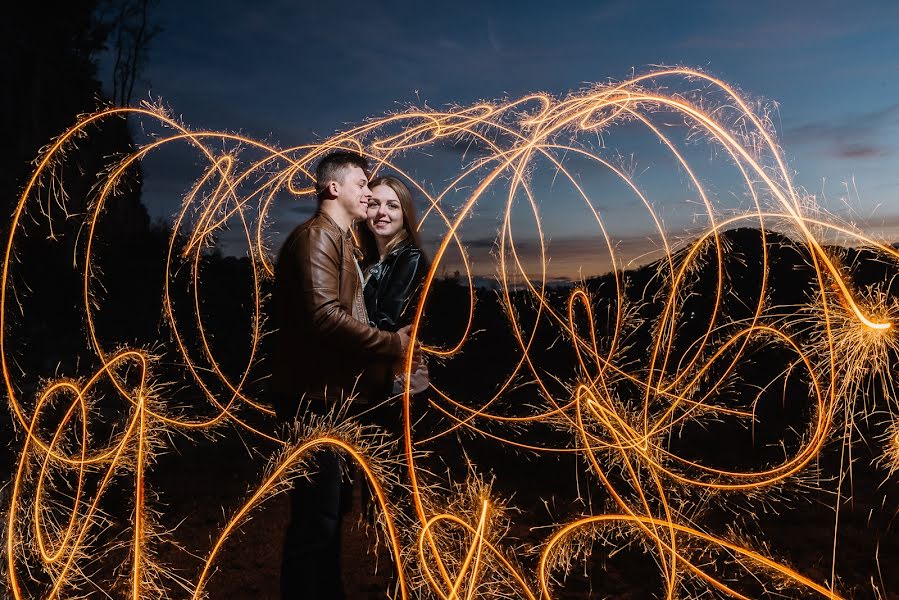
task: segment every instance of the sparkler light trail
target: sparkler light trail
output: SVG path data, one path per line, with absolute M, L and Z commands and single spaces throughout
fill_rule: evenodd
M 892 384 L 899 306 L 886 285 L 858 288 L 824 239 L 835 233 L 896 265 L 898 250 L 826 218 L 794 184 L 767 117 L 725 82 L 695 70 L 673 67 L 559 98 L 542 94 L 448 110 L 414 109 L 373 120 L 316 144 L 279 149 L 244 136 L 214 131 L 192 131 L 157 106 L 107 109 L 82 118 L 41 153 L 12 218 L 4 256 L 0 294 L 0 358 L 10 413 L 20 436 L 5 516 L 5 588 L 15 600 L 113 594 L 132 599 L 177 595 L 153 549 L 167 533 L 158 526 L 147 471 L 175 433 L 202 434 L 229 424 L 281 447 L 242 506 L 228 517 L 185 595 L 202 598 L 222 547 L 258 506 L 314 466 L 315 452 L 327 446 L 358 466 L 374 497 L 396 573 L 396 596 L 450 600 L 482 597 L 551 598 L 573 561 L 593 542 L 639 544 L 656 560 L 664 587 L 657 594 L 670 600 L 699 589 L 742 599 L 759 592 L 840 599 L 835 532 L 831 577 L 821 582 L 782 563 L 764 546 L 714 533 L 695 516 L 696 495 L 723 504 L 735 497 L 754 498 L 808 477 L 828 440 L 843 439 L 846 454 L 833 491 L 842 497 L 855 421 L 876 395 L 882 411 L 896 414 Z M 477 306 L 463 227 L 480 206 L 503 199 L 495 250 L 500 299 L 508 315 L 509 361 L 494 390 L 477 390 L 478 401 L 455 394 L 436 376 L 427 407 L 409 397 L 411 355 L 407 357 L 400 453 L 342 414 L 301 424 L 287 436 L 251 414 L 272 412 L 251 383 L 263 357 L 265 281 L 273 275 L 266 217 L 277 198 L 314 203 L 311 174 L 316 159 L 338 148 L 361 152 L 381 171 L 396 172 L 411 182 L 428 206 L 424 219 L 442 232 L 413 322 L 412 339 L 419 340 L 439 274 L 454 255 L 462 261 L 469 294 L 455 339 L 423 346 L 423 351 L 450 366 L 472 341 Z M 19 298 L 19 272 L 31 257 L 19 249 L 33 222 L 53 218 L 53 206 L 67 207 L 63 171 L 69 153 L 97 124 L 124 116 L 164 132 L 108 167 L 92 192 L 73 262 L 80 284 L 79 302 L 93 363 L 64 375 L 18 370 L 23 341 L 11 335 L 16 319 L 38 319 Z M 160 342 L 149 348 L 111 345 L 98 324 L 104 309 L 100 232 L 110 204 L 140 162 L 171 147 L 187 147 L 205 164 L 185 196 L 166 251 Z M 431 482 L 419 459 L 431 442 L 462 430 L 482 434 L 501 450 L 576 454 L 608 502 L 554 528 L 538 548 L 539 560 L 529 562 L 506 538 L 512 513 L 483 483 Z M 717 419 L 752 425 L 766 390 L 779 387 L 810 407 L 803 435 L 785 445 L 782 461 L 731 469 L 681 451 L 672 441 L 685 426 Z M 574 285 L 565 302 L 555 301 L 549 285 L 551 246 L 540 210 L 551 203 L 536 183 L 544 171 L 581 203 L 595 224 L 596 244 L 585 251 L 604 253 L 612 291 L 605 301 L 585 286 Z M 248 336 L 239 367 L 226 367 L 204 312 L 204 256 L 225 229 L 242 232 L 252 267 Z M 701 208 L 705 230 L 688 246 L 675 241 L 640 181 L 602 146 L 620 131 L 645 133 L 657 141 Z M 645 210 L 663 253 L 653 277 L 656 292 L 643 299 L 629 288 L 614 231 L 582 174 L 601 171 Z M 790 234 L 816 281 L 800 311 L 769 302 L 771 261 L 766 238 L 774 228 Z M 461 143 L 478 155 L 435 194 L 404 167 L 410 155 Z M 726 231 L 745 224 L 760 227 L 759 277 L 750 297 L 735 293 Z M 736 175 L 747 206 L 725 211 L 688 156 L 696 144 L 710 145 Z M 570 373 L 557 373 L 544 363 L 537 335 L 547 327 L 569 342 Z M 788 358 L 783 372 L 747 382 L 744 369 L 759 352 L 771 349 Z M 127 548 L 127 565 L 101 581 L 96 565 L 105 554 Z M 539 242 L 531 257 L 514 236 L 523 221 L 532 222 Z M 416 430 L 421 410 L 444 416 L 445 430 Z M 118 514 L 109 513 L 103 498 L 125 489 L 131 505 Z M 893 470 L 899 465 L 896 435 L 885 439 L 883 455 Z M 700 293 L 712 308 L 697 319 L 688 306 Z M 178 354 L 160 368 L 160 347 Z M 22 392 L 41 377 L 46 383 L 35 393 Z

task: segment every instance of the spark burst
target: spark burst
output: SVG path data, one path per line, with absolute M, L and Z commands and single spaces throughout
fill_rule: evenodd
M 208 554 L 198 580 L 188 586 L 191 598 L 202 598 L 222 546 L 253 510 L 309 467 L 317 449 L 334 448 L 360 467 L 379 507 L 385 539 L 395 561 L 398 597 L 427 596 L 444 600 L 492 596 L 552 598 L 556 578 L 593 540 L 637 542 L 656 558 L 669 600 L 696 586 L 739 598 L 747 597 L 705 559 L 712 554 L 765 583 L 764 588 L 838 599 L 839 589 L 796 572 L 746 541 L 714 536 L 688 515 L 695 493 L 755 499 L 803 476 L 832 435 L 851 443 L 851 421 L 864 411 L 873 386 L 885 392 L 889 414 L 894 414 L 890 367 L 897 350 L 897 304 L 880 287 L 858 291 L 815 231 L 835 230 L 891 261 L 899 257 L 894 248 L 822 219 L 793 183 L 767 118 L 724 82 L 692 69 L 658 70 L 621 83 L 603 85 L 560 99 L 538 93 L 505 103 L 485 103 L 445 111 L 414 109 L 373 120 L 318 144 L 280 149 L 237 134 L 189 130 L 159 107 L 115 108 L 84 117 L 43 151 L 13 215 L 3 266 L 0 354 L 10 411 L 22 437 L 6 515 L 6 588 L 17 599 L 83 594 L 106 585 L 134 599 L 164 595 L 163 567 L 154 563 L 153 545 L 160 536 L 144 472 L 174 432 L 205 433 L 229 423 L 282 446 L 245 504 L 230 517 Z M 424 218 L 443 228 L 412 331 L 417 338 L 437 274 L 455 251 L 462 260 L 469 289 L 468 315 L 455 343 L 424 347 L 425 353 L 450 362 L 470 340 L 476 302 L 462 226 L 479 204 L 500 191 L 505 197 L 496 244 L 496 264 L 516 359 L 496 390 L 475 406 L 452 396 L 435 380 L 430 409 L 444 414 L 453 423 L 443 432 L 416 432 L 408 388 L 403 397 L 404 430 L 400 454 L 386 455 L 350 420 L 309 423 L 288 437 L 253 425 L 246 411 L 272 412 L 248 391 L 264 333 L 262 282 L 273 274 L 265 218 L 277 197 L 311 197 L 310 168 L 319 157 L 339 147 L 366 154 L 377 167 L 406 176 L 429 205 Z M 66 203 L 57 175 L 67 152 L 99 122 L 126 116 L 168 131 L 117 162 L 102 176 L 84 220 L 82 252 L 77 258 L 87 342 L 100 366 L 94 372 L 50 381 L 38 395 L 21 394 L 24 381 L 49 374 L 15 372 L 17 345 L 6 336 L 13 308 L 17 249 L 34 209 Z M 168 397 L 172 382 L 154 376 L 154 354 L 142 348 L 108 349 L 97 328 L 102 279 L 95 267 L 97 229 L 128 171 L 151 155 L 175 144 L 190 148 L 208 165 L 185 196 L 167 252 L 162 318 L 183 366 L 178 383 L 192 385 L 193 403 L 185 409 Z M 558 525 L 542 544 L 536 573 L 526 573 L 506 538 L 509 516 L 483 483 L 464 488 L 454 500 L 423 484 L 418 449 L 423 442 L 463 429 L 485 434 L 499 445 L 545 453 L 577 452 L 610 499 L 604 509 Z M 775 346 L 790 355 L 815 409 L 800 444 L 777 465 L 732 471 L 679 455 L 670 445 L 671 436 L 689 423 L 717 417 L 752 423 L 755 393 L 738 379 L 741 364 L 757 346 Z M 603 330 L 597 330 L 597 300 L 581 287 L 572 288 L 566 310 L 549 301 L 548 256 L 534 175 L 546 167 L 583 202 L 595 225 L 596 240 L 611 268 L 614 294 Z M 252 262 L 253 304 L 246 361 L 236 378 L 221 365 L 204 323 L 201 268 L 203 252 L 227 226 L 242 233 Z M 690 184 L 708 226 L 696 243 L 679 248 L 634 176 L 582 140 L 605 135 L 624 124 L 651 134 Z M 584 183 L 566 164 L 574 160 L 610 174 L 647 212 L 663 254 L 656 277 L 663 284 L 654 298 L 637 303 L 628 296 L 617 241 Z M 816 274 L 817 288 L 806 309 L 786 318 L 768 300 L 768 251 L 763 237 L 770 226 L 790 231 Z M 704 140 L 729 162 L 741 179 L 751 207 L 735 214 L 722 211 L 662 119 L 675 115 L 691 141 Z M 725 229 L 749 222 L 762 227 L 761 279 L 744 315 L 733 317 Z M 478 155 L 441 192 L 431 193 L 402 167 L 405 154 L 460 142 Z M 578 376 L 560 389 L 554 375 L 543 370 L 534 347 L 537 328 L 552 326 L 570 342 Z M 128 566 L 113 585 L 93 581 L 92 567 L 109 547 L 103 532 L 121 522 L 128 522 Z M 697 272 L 711 268 L 712 312 L 685 334 L 686 302 L 695 290 Z M 521 209 L 537 230 L 536 276 L 514 240 L 515 212 Z M 114 482 L 128 481 L 133 502 L 129 514 L 103 514 L 100 501 Z M 569 441 L 559 447 L 501 433 L 513 426 L 518 433 L 546 425 L 565 432 Z M 509 412 L 500 402 L 524 380 L 533 387 L 528 411 Z M 115 427 L 98 427 L 97 395 L 120 402 Z M 638 316 L 646 303 L 659 307 L 648 324 L 650 344 L 638 353 Z M 177 311 L 173 287 L 187 274 L 192 305 L 187 319 Z M 529 296 L 536 314 L 525 324 L 512 297 L 517 289 Z M 398 534 L 402 502 L 410 502 L 417 522 Z M 895 432 L 883 441 L 891 470 L 899 453 Z M 690 85 L 691 93 L 666 92 L 670 81 Z M 402 462 L 406 487 L 397 486 L 395 461 Z M 740 396 L 750 399 L 736 407 L 725 399 Z

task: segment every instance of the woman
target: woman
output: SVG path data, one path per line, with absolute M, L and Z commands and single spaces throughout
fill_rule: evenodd
M 359 227 L 359 237 L 363 252 L 363 271 L 366 276 L 364 295 L 367 312 L 372 325 L 382 330 L 397 331 L 400 327 L 411 323 L 422 280 L 427 271 L 428 265 L 422 253 L 420 240 L 416 228 L 417 221 L 411 193 L 403 182 L 393 176 L 380 176 L 371 180 L 369 184 L 372 194 L 368 207 L 367 219 L 364 227 Z
M 422 253 L 420 239 L 416 228 L 417 220 L 411 192 L 403 182 L 393 176 L 379 176 L 368 182 L 373 196 L 369 202 L 366 223 L 357 230 L 363 253 L 362 267 L 365 274 L 364 299 L 369 319 L 372 325 L 382 330 L 393 331 L 411 323 L 421 290 L 421 283 L 430 266 Z M 413 394 L 428 386 L 426 368 L 422 367 L 412 374 Z M 398 386 L 393 385 L 394 393 Z

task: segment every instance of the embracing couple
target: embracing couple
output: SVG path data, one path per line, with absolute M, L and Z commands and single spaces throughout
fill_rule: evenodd
M 327 414 L 333 406 L 352 396 L 354 404 L 383 400 L 398 388 L 396 377 L 410 344 L 409 325 L 423 278 L 429 268 L 421 251 L 412 196 L 408 187 L 395 177 L 381 176 L 369 180 L 367 160 L 359 154 L 339 150 L 321 158 L 314 173 L 319 206 L 314 216 L 296 228 L 283 245 L 276 264 L 273 298 L 276 334 L 271 385 L 275 410 L 281 422 L 290 423 L 302 416 L 299 411 Z M 297 481 L 291 493 L 291 515 L 284 547 L 281 584 L 283 599 L 315 598 L 322 599 L 343 598 L 340 562 L 341 505 L 347 505 L 348 488 L 342 483 L 340 458 L 334 451 L 317 452 L 313 475 Z M 427 372 L 414 351 L 413 390 L 427 386 Z M 354 230 L 360 246 L 354 243 Z

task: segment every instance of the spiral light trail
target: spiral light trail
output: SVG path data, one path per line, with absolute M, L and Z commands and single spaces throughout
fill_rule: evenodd
M 135 599 L 178 594 L 164 587 L 164 567 L 155 562 L 152 545 L 164 532 L 157 526 L 145 469 L 167 446 L 171 432 L 210 432 L 227 423 L 281 446 L 243 506 L 228 517 L 187 596 L 202 598 L 223 545 L 257 507 L 313 464 L 315 451 L 328 446 L 358 465 L 373 493 L 396 572 L 396 597 L 435 597 L 444 600 L 483 597 L 551 598 L 560 576 L 587 541 L 608 530 L 639 541 L 659 564 L 665 599 L 682 598 L 684 580 L 735 598 L 749 597 L 706 558 L 715 555 L 768 587 L 810 597 L 842 598 L 833 582 L 815 581 L 755 547 L 711 534 L 685 513 L 682 500 L 689 491 L 750 497 L 802 477 L 832 436 L 851 438 L 851 423 L 871 385 L 879 386 L 890 414 L 894 412 L 890 368 L 897 349 L 897 302 L 881 289 L 857 289 L 823 240 L 835 233 L 894 262 L 898 250 L 821 215 L 795 186 L 768 119 L 728 84 L 699 71 L 673 67 L 557 99 L 544 94 L 447 110 L 415 109 L 372 120 L 317 144 L 278 149 L 248 137 L 214 131 L 192 131 L 158 107 L 114 108 L 84 117 L 43 151 L 11 217 L 0 288 L 0 359 L 10 412 L 20 438 L 5 516 L 5 588 L 15 600 L 88 594 L 93 565 L 109 543 L 104 533 L 113 522 L 130 530 L 128 567 L 118 571 L 117 594 Z M 287 437 L 244 416 L 271 408 L 251 391 L 250 378 L 265 332 L 263 284 L 273 273 L 266 218 L 276 199 L 287 195 L 313 203 L 311 169 L 318 158 L 337 148 L 356 150 L 370 158 L 376 169 L 407 177 L 428 206 L 424 221 L 443 230 L 414 320 L 413 338 L 418 339 L 436 281 L 455 252 L 463 263 L 469 291 L 464 326 L 450 344 L 423 346 L 424 353 L 450 364 L 472 339 L 476 302 L 463 226 L 485 197 L 505 196 L 495 248 L 500 297 L 514 344 L 506 349 L 514 366 L 477 405 L 453 396 L 436 377 L 427 409 L 443 415 L 449 424 L 443 431 L 417 431 L 408 386 L 403 397 L 404 430 L 400 456 L 390 456 L 356 423 L 339 417 L 305 422 Z M 17 251 L 37 208 L 66 202 L 55 183 L 68 152 L 99 122 L 125 117 L 166 131 L 104 171 L 84 218 L 80 254 L 74 261 L 81 283 L 81 306 L 88 345 L 101 367 L 60 377 L 16 370 L 17 342 L 7 334 L 17 307 L 15 273 L 30 257 Z M 163 329 L 180 356 L 183 385 L 191 386 L 193 408 L 170 403 L 170 382 L 157 379 L 154 349 L 108 346 L 97 327 L 103 282 L 96 261 L 98 231 L 124 177 L 147 157 L 172 146 L 189 147 L 205 165 L 173 219 L 163 295 Z M 485 485 L 469 484 L 455 501 L 423 483 L 418 451 L 434 439 L 466 429 L 486 436 L 501 449 L 576 453 L 610 500 L 606 510 L 558 524 L 540 546 L 537 572 L 528 572 L 503 536 L 504 508 Z M 753 423 L 753 402 L 732 406 L 725 398 L 741 393 L 750 399 L 779 379 L 738 383 L 737 373 L 751 348 L 762 344 L 790 354 L 813 408 L 802 443 L 779 463 L 746 470 L 721 469 L 673 451 L 668 440 L 688 422 L 714 416 Z M 550 254 L 540 210 L 552 204 L 532 186 L 538 171 L 547 167 L 594 218 L 597 248 L 605 252 L 616 293 L 603 329 L 594 296 L 581 285 L 571 287 L 566 308 L 549 300 Z M 580 176 L 586 165 L 611 175 L 645 210 L 665 255 L 658 266 L 658 314 L 651 326 L 651 343 L 638 363 L 632 357 L 635 307 L 626 292 L 618 241 Z M 226 227 L 243 233 L 252 268 L 253 303 L 245 365 L 238 377 L 223 367 L 209 338 L 203 311 L 203 254 Z M 672 237 L 650 198 L 629 171 L 584 142 L 623 126 L 651 134 L 694 191 L 708 228 L 685 248 Z M 805 308 L 787 314 L 767 302 L 769 257 L 764 238 L 770 227 L 789 232 L 816 274 L 817 287 Z M 725 231 L 745 224 L 762 227 L 761 279 L 747 318 L 731 319 Z M 725 158 L 752 204 L 737 213 L 721 209 L 671 130 L 671 115 L 678 126 Z M 403 167 L 406 154 L 461 142 L 478 156 L 436 194 Z M 569 343 L 578 376 L 560 395 L 558 383 L 542 366 L 534 345 L 538 327 L 551 327 Z M 713 284 L 699 291 L 712 300 L 713 310 L 692 339 L 683 340 L 684 302 L 695 290 L 694 274 L 705 266 L 714 272 Z M 126 514 L 106 514 L 100 501 L 113 484 L 128 481 L 133 508 Z M 536 257 L 520 253 L 513 231 L 521 210 L 540 234 Z M 511 412 L 501 403 L 523 380 L 532 385 L 528 410 Z M 175 281 L 189 272 L 192 307 L 187 320 L 173 298 Z M 97 428 L 97 402 L 118 401 L 117 427 Z M 502 432 L 535 431 L 544 425 L 566 434 L 566 444 Z M 528 324 L 519 318 L 515 297 L 525 293 L 535 310 Z M 899 444 L 893 439 L 883 451 L 891 465 L 899 465 Z M 38 394 L 22 393 L 25 382 L 50 377 Z M 413 514 L 417 522 L 401 531 L 397 523 Z M 676 84 L 693 90 L 687 94 L 667 91 Z M 526 263 L 537 259 L 537 275 Z

